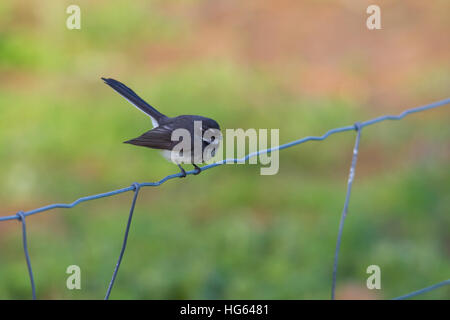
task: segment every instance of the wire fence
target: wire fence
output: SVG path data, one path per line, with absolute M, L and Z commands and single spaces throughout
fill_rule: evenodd
M 332 273 L 331 295 L 331 299 L 335 299 L 335 295 L 339 254 L 344 225 L 348 209 L 359 149 L 361 133 L 363 128 L 387 120 L 400 120 L 410 114 L 436 108 L 450 104 L 450 98 L 449 98 L 426 105 L 406 110 L 398 115 L 388 115 L 382 116 L 363 122 L 357 122 L 353 125 L 332 129 L 321 136 L 310 136 L 268 149 L 258 151 L 251 153 L 240 159 L 227 159 L 201 167 L 202 171 L 217 167 L 224 164 L 231 163 L 244 163 L 249 159 L 258 155 L 285 149 L 310 141 L 321 141 L 333 134 L 348 131 L 356 130 L 356 139 L 353 151 L 353 155 L 349 175 L 345 200 L 339 226 Z M 158 186 L 169 180 L 182 176 L 181 172 L 175 174 L 169 175 L 156 182 L 134 183 L 131 186 L 113 191 L 80 198 L 69 204 L 64 204 L 58 203 L 42 207 L 25 212 L 21 211 L 13 215 L 0 217 L 0 222 L 11 220 L 18 220 L 22 225 L 22 240 L 31 286 L 33 299 L 36 299 L 36 291 L 34 277 L 27 242 L 26 221 L 26 217 L 42 212 L 58 208 L 72 208 L 81 203 L 84 202 L 117 195 L 126 192 L 133 191 L 134 195 L 131 206 L 122 246 L 114 271 L 105 296 L 105 300 L 109 299 L 126 247 L 134 210 L 141 187 Z M 450 284 L 450 279 L 448 279 L 428 287 L 394 298 L 396 300 L 407 299 L 439 288 Z M 196 170 L 186 171 L 187 175 L 195 174 Z

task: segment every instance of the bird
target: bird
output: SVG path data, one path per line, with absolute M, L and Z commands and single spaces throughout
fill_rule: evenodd
M 159 149 L 164 157 L 178 166 L 181 172 L 180 177 L 186 177 L 186 172 L 180 164 L 192 164 L 194 167 L 194 175 L 198 175 L 202 170 L 197 164 L 204 163 L 214 156 L 222 138 L 219 124 L 214 119 L 196 115 L 182 115 L 174 117 L 168 117 L 160 112 L 141 98 L 132 90 L 124 84 L 114 79 L 101 77 L 103 81 L 138 109 L 151 118 L 153 128 L 137 137 L 123 143 L 155 149 Z M 180 140 L 173 139 L 173 134 L 177 133 L 177 129 L 184 129 L 190 136 L 190 143 L 186 142 L 181 150 L 179 146 Z M 202 146 L 200 149 L 195 146 Z

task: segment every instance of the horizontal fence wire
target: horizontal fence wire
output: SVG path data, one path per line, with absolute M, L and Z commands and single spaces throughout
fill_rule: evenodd
M 244 163 L 249 159 L 262 154 L 285 149 L 310 141 L 322 141 L 334 134 L 349 131 L 356 131 L 356 138 L 347 186 L 347 191 L 341 216 L 338 233 L 333 265 L 332 275 L 331 298 L 335 300 L 335 293 L 337 276 L 339 252 L 343 232 L 344 224 L 348 211 L 352 186 L 354 178 L 362 128 L 387 120 L 400 120 L 410 114 L 436 108 L 443 106 L 447 106 L 450 102 L 450 97 L 430 104 L 406 110 L 398 115 L 388 115 L 382 116 L 363 122 L 357 122 L 353 125 L 332 129 L 328 131 L 322 136 L 310 136 L 281 145 L 251 153 L 242 158 L 234 159 L 226 159 L 201 167 L 201 172 L 224 164 L 235 163 Z M 131 206 L 122 246 L 111 280 L 106 293 L 105 300 L 109 299 L 126 247 L 129 232 L 133 215 L 139 192 L 142 187 L 155 186 L 159 186 L 169 180 L 182 176 L 181 172 L 175 174 L 169 175 L 156 182 L 133 183 L 131 186 L 104 193 L 83 197 L 69 204 L 58 203 L 49 205 L 28 211 L 20 211 L 13 215 L 4 216 L 0 217 L 0 222 L 11 220 L 18 220 L 22 225 L 22 240 L 32 291 L 32 298 L 36 300 L 36 294 L 35 285 L 30 256 L 28 249 L 25 217 L 58 208 L 72 208 L 83 202 L 114 196 L 125 192 L 134 191 L 134 195 Z M 450 285 L 450 279 L 448 279 L 425 288 L 394 298 L 396 300 L 407 299 L 436 289 L 445 286 Z M 196 170 L 186 171 L 187 176 L 196 173 Z

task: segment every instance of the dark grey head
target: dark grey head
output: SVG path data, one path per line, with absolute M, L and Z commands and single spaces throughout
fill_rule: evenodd
M 208 118 L 200 116 L 191 116 L 193 121 L 201 121 L 202 126 L 201 130 L 202 130 L 201 134 L 203 138 L 202 138 L 204 146 L 208 145 L 216 141 L 215 143 L 218 146 L 219 141 L 222 140 L 222 136 L 219 125 L 215 120 Z
M 204 118 L 202 121 L 202 125 L 204 129 L 204 130 L 211 129 L 215 129 L 220 130 L 220 126 L 219 125 L 215 120 L 208 118 Z

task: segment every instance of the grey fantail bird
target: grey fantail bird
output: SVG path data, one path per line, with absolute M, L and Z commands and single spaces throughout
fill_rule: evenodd
M 195 169 L 195 174 L 199 174 L 201 171 L 197 164 L 207 161 L 214 156 L 216 151 L 219 146 L 221 138 L 219 125 L 215 120 L 201 116 L 191 115 L 183 115 L 175 117 L 168 117 L 157 110 L 138 96 L 136 93 L 119 81 L 109 78 L 102 78 L 102 80 L 140 110 L 150 117 L 154 128 L 150 130 L 138 137 L 124 142 L 125 143 L 161 150 L 164 157 L 168 160 L 178 165 L 182 173 L 181 177 L 185 177 L 186 173 L 181 164 L 186 163 L 192 164 Z M 183 147 L 180 148 L 181 135 L 177 134 L 177 129 L 181 129 L 189 135 L 190 141 L 184 141 Z

